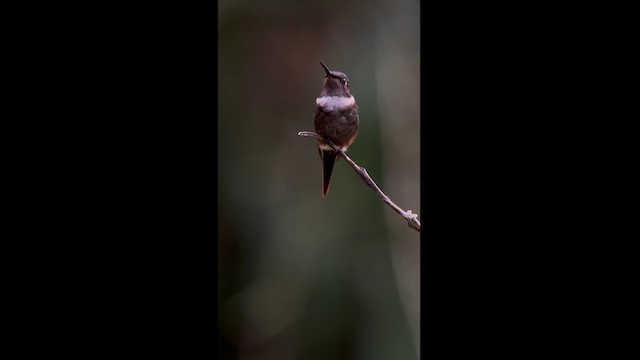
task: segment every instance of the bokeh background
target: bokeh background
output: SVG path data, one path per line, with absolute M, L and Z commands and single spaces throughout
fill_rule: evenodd
M 322 59 L 331 69 L 346 73 L 360 109 L 360 133 L 348 152 L 354 161 L 367 169 L 374 180 L 400 207 L 420 213 L 419 34 L 419 1 L 331 1 L 277 0 L 263 2 L 222 0 L 218 2 L 218 145 L 219 282 L 218 297 L 219 357 L 225 359 L 417 359 L 420 352 L 420 236 L 367 187 L 343 159 L 336 164 L 328 197 L 321 198 L 321 164 L 314 139 L 296 137 L 297 131 L 313 131 L 313 113 L 325 73 L 317 61 Z

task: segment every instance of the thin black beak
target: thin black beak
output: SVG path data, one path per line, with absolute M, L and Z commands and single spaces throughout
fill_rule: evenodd
M 322 66 L 326 72 L 327 76 L 328 76 L 332 75 L 330 73 L 330 71 L 326 65 L 321 61 L 319 61 Z

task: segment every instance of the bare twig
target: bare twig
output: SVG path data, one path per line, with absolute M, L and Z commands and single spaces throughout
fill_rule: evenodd
M 408 226 L 420 232 L 421 224 L 418 219 L 418 215 L 412 212 L 411 210 L 405 211 L 399 207 L 385 194 L 381 190 L 369 175 L 365 168 L 358 165 L 352 160 L 346 154 L 342 149 L 334 144 L 330 139 L 326 139 L 314 132 L 300 131 L 297 136 L 306 137 L 314 137 L 322 141 L 326 144 L 330 146 L 344 158 L 365 183 L 371 189 L 388 205 L 397 213 L 403 217 L 407 222 Z

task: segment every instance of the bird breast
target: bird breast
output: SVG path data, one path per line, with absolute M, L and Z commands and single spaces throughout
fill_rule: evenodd
M 316 105 L 323 108 L 323 110 L 328 111 L 344 110 L 354 106 L 355 104 L 355 98 L 352 96 L 348 97 L 340 96 L 325 96 L 316 98 Z

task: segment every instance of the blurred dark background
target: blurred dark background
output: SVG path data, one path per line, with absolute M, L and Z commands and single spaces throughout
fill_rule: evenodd
M 24 126 L 24 131 L 6 131 L 20 142 L 6 156 L 21 167 L 7 170 L 7 194 L 18 200 L 9 204 L 7 260 L 16 260 L 9 268 L 11 310 L 20 351 L 75 352 L 86 358 L 85 348 L 101 353 L 176 354 L 175 358 L 196 358 L 199 351 L 213 352 L 213 326 L 218 326 L 218 354 L 227 359 L 413 359 L 424 353 L 489 353 L 512 358 L 515 351 L 608 353 L 624 347 L 629 313 L 623 305 L 632 272 L 620 254 L 634 254 L 615 239 L 628 239 L 619 225 L 630 213 L 606 199 L 615 198 L 621 182 L 611 169 L 617 165 L 605 150 L 612 139 L 624 144 L 619 127 L 609 134 L 604 126 L 622 97 L 608 103 L 604 93 L 617 98 L 616 86 L 598 81 L 612 77 L 620 33 L 603 31 L 601 6 L 584 16 L 578 7 L 476 4 L 446 8 L 414 2 L 270 2 L 266 4 L 220 1 L 218 23 L 213 23 L 209 7 L 152 4 L 82 7 L 83 18 L 67 7 L 29 8 L 26 25 L 14 32 L 33 34 L 15 54 L 24 67 L 9 71 L 22 79 L 13 94 L 27 100 L 19 113 L 30 118 L 7 122 Z M 321 167 L 313 140 L 297 138 L 297 131 L 312 129 L 313 106 L 323 75 L 319 61 L 348 74 L 362 113 L 362 130 L 349 152 L 398 204 L 421 214 L 423 240 L 366 188 L 344 162 L 337 164 L 329 198 L 320 198 Z M 213 324 L 212 258 L 216 225 L 212 204 L 218 190 L 218 317 Z M 218 63 L 218 114 L 211 95 Z M 422 71 L 418 71 L 418 27 L 422 31 Z M 218 152 L 211 136 L 218 117 Z M 216 26 L 218 31 L 218 58 L 212 53 Z M 419 91 L 424 122 L 417 124 Z M 422 174 L 418 175 L 418 146 L 422 151 Z M 218 157 L 218 189 L 216 183 L 214 155 Z M 422 349 L 415 340 L 421 335 L 426 340 Z M 423 308 L 418 306 L 421 279 Z
M 360 108 L 360 134 L 348 151 L 353 160 L 365 167 L 381 188 L 400 206 L 420 214 L 420 110 L 419 1 L 281 1 L 257 2 L 224 0 L 218 2 L 218 261 L 218 316 L 219 354 L 222 359 L 415 359 L 419 356 L 420 316 L 420 235 L 367 188 L 344 160 L 336 164 L 328 197 L 321 197 L 321 164 L 314 139 L 296 137 L 298 131 L 313 130 L 313 112 L 324 74 L 318 60 L 349 76 L 351 88 Z

